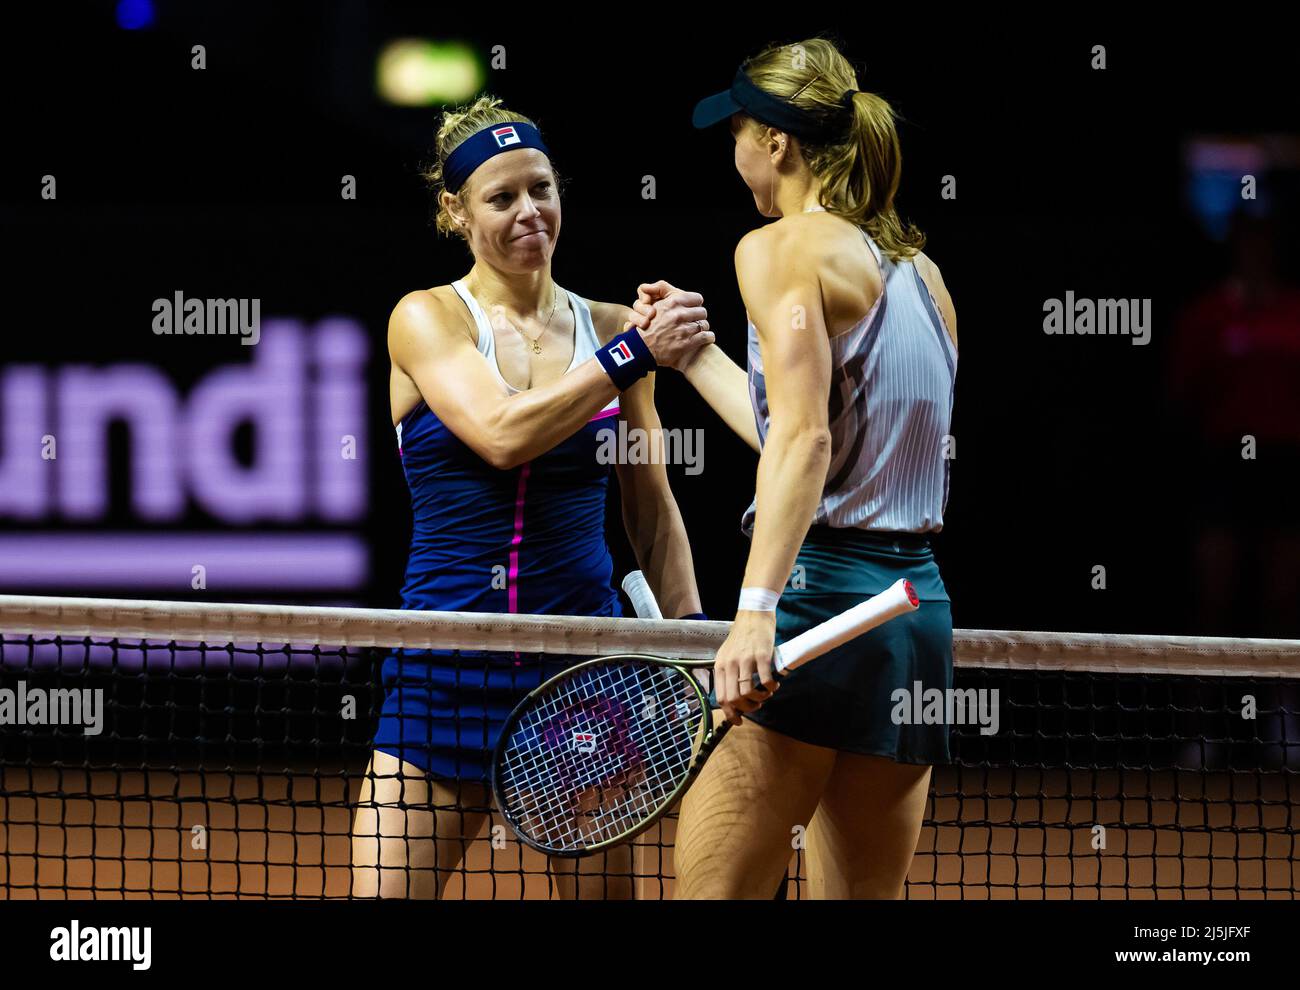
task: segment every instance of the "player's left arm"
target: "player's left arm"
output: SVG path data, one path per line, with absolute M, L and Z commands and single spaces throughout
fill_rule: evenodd
M 790 228 L 761 228 L 743 238 L 736 250 L 737 275 L 743 299 L 757 330 L 764 366 L 770 427 L 758 466 L 756 489 L 756 522 L 743 586 L 762 587 L 779 593 L 786 584 L 821 497 L 831 457 L 831 438 L 827 416 L 832 361 L 815 250 L 800 244 L 806 225 Z
M 743 586 L 782 593 L 820 500 L 831 457 L 828 411 L 831 359 L 814 242 L 803 243 L 807 225 L 779 223 L 746 234 L 737 247 L 735 260 L 740 292 L 757 331 L 763 361 L 770 425 L 759 461 L 756 485 L 756 518 Z M 778 687 L 771 670 L 777 620 L 773 611 L 738 610 L 727 639 L 719 650 L 714 663 L 716 696 L 728 720 L 737 723 L 743 713 L 754 711 Z M 764 688 L 754 688 L 751 678 L 757 672 Z
M 662 427 L 654 402 L 655 374 L 651 373 L 620 395 L 621 418 L 626 422 L 629 439 L 634 429 L 644 430 L 645 445 L 639 448 L 648 455 L 653 444 L 658 455 L 646 458 L 654 463 L 625 464 L 621 457 L 616 463 L 625 528 L 638 563 L 658 601 L 665 618 L 673 618 L 701 612 L 690 546 L 680 511 L 671 490 L 665 466 Z M 622 331 L 634 312 L 628 307 L 609 303 L 589 302 L 598 337 L 604 343 Z M 618 431 L 616 419 L 608 420 L 611 429 Z M 701 447 L 692 447 L 697 456 L 703 456 Z

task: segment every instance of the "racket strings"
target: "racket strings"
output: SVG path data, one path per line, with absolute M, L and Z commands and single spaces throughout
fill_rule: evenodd
M 674 668 L 634 662 L 609 661 L 582 668 L 564 677 L 522 715 L 505 743 L 499 778 L 504 810 L 519 828 L 541 846 L 558 851 L 576 851 L 620 838 L 658 812 L 688 774 L 705 711 L 687 675 Z
M 598 842 L 603 834 L 620 832 L 619 810 L 634 814 L 650 811 L 651 791 L 635 785 L 646 782 L 642 768 L 648 768 L 652 776 L 662 776 L 665 751 L 661 732 L 638 732 L 642 744 L 649 742 L 644 759 L 635 742 L 628 738 L 627 703 L 644 700 L 648 709 L 658 706 L 658 694 L 629 692 L 625 677 L 615 680 L 612 669 L 593 671 L 586 685 L 568 684 L 537 713 L 547 727 L 543 734 L 545 745 L 541 752 L 557 759 L 537 759 L 538 750 L 532 750 L 529 770 L 543 786 L 543 799 L 537 800 L 538 791 L 532 791 L 532 816 L 542 835 L 552 840 L 567 839 L 566 845 L 579 844 L 585 835 Z

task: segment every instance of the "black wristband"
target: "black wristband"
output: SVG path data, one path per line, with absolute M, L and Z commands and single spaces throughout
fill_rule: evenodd
M 637 330 L 634 328 L 617 336 L 613 340 L 597 349 L 596 356 L 602 367 L 619 391 L 623 391 L 657 367 L 653 356 Z

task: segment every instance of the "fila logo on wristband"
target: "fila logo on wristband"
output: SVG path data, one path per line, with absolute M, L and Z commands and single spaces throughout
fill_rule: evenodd
M 513 126 L 504 126 L 492 130 L 491 133 L 499 147 L 504 147 L 513 144 L 521 143 L 521 140 L 516 130 Z
M 604 344 L 594 355 L 615 387 L 621 391 L 631 387 L 640 379 L 655 369 L 656 365 L 653 356 L 634 327 Z
M 609 348 L 608 352 L 617 366 L 622 366 L 633 360 L 634 356 L 626 341 L 619 341 L 617 344 Z

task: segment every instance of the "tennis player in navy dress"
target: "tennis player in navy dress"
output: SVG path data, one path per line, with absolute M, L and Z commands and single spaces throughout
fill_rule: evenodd
M 621 614 L 604 532 L 609 466 L 598 454 L 602 433 L 624 419 L 630 428 L 659 429 L 653 398 L 653 368 L 678 366 L 713 339 L 699 295 L 678 292 L 651 327 L 636 329 L 629 307 L 586 300 L 554 283 L 550 267 L 562 220 L 556 180 L 545 145 L 532 123 L 485 96 L 468 108 L 446 114 L 437 139 L 437 164 L 428 177 L 439 194 L 438 228 L 464 237 L 475 258 L 470 272 L 451 284 L 409 293 L 395 307 L 389 326 L 391 412 L 412 504 L 413 530 L 401 605 L 409 609 L 612 616 Z M 489 818 L 489 763 L 502 723 L 523 694 L 580 658 L 397 650 L 383 662 L 385 701 L 353 825 L 353 895 L 438 898 Z M 640 566 L 668 617 L 699 616 L 700 606 L 686 534 L 661 463 L 617 464 L 625 527 Z M 631 894 L 631 859 L 627 848 L 589 860 L 552 862 L 552 874 L 560 897 L 625 897 Z

